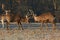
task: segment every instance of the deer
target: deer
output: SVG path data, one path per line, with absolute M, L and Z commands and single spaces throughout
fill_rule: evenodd
M 25 15 L 25 16 L 21 18 L 21 21 L 25 23 L 29 23 L 29 18 L 30 18 L 28 14 L 29 12 Z
M 14 22 L 16 22 L 16 23 L 18 26 L 18 31 L 21 27 L 22 29 L 23 30 L 21 22 L 21 18 L 20 14 L 17 13 L 16 15 L 12 14 L 9 14 L 10 10 L 5 10 L 5 13 L 7 14 L 2 14 L 1 16 L 1 20 L 3 28 L 4 28 L 4 23 L 6 19 L 7 29 L 8 31 L 9 29 L 9 25 L 11 21 Z M 12 18 L 13 16 L 14 18 Z M 13 21 L 11 20 L 13 19 Z
M 29 23 L 29 19 L 27 15 L 26 16 L 21 18 L 21 22 L 25 23 Z
M 55 19 L 55 17 L 50 13 L 52 12 L 47 12 L 42 14 L 38 16 L 35 15 L 37 14 L 33 14 L 35 13 L 31 10 L 29 10 L 33 16 L 34 20 L 40 22 L 41 22 L 41 28 L 39 29 L 42 29 L 42 24 L 47 22 L 48 21 L 52 23 L 53 27 L 52 29 L 55 30 L 55 25 L 56 25 L 54 21 Z M 49 25 L 45 24 L 47 26 L 46 29 L 48 29 L 48 26 Z
M 30 19 L 29 15 L 29 11 L 25 16 L 26 19 L 26 23 L 29 23 L 29 19 Z
M 21 20 L 22 18 L 20 14 L 21 13 L 17 13 L 14 17 L 14 20 L 12 21 L 16 22 L 17 26 L 18 24 L 18 29 L 20 29 L 20 27 L 23 31 L 24 30 L 22 26 Z
M 9 29 L 8 25 L 10 22 L 10 14 L 7 13 L 11 10 L 5 10 L 5 13 L 7 14 L 2 14 L 1 17 L 0 21 L 1 21 L 3 27 L 4 29 L 4 25 L 5 19 L 7 22 L 6 21 L 7 26 L 7 29 Z

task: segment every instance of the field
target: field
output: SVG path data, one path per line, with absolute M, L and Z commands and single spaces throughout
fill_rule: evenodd
M 44 24 L 43 26 L 43 30 L 40 30 L 40 26 L 39 28 L 40 24 L 41 23 L 36 23 L 24 24 L 26 23 L 22 24 L 22 25 L 24 29 L 25 30 L 20 30 L 16 29 L 18 28 L 16 24 L 13 23 L 13 24 L 8 25 L 10 26 L 10 30 L 8 30 L 1 28 L 0 31 L 0 40 L 60 40 L 60 27 L 59 29 L 60 23 L 56 23 L 57 25 L 56 26 L 56 30 L 53 31 L 52 29 L 52 25 L 50 23 L 48 24 L 49 28 L 50 29 L 46 30 L 46 26 Z M 0 25 L 1 27 L 1 23 Z M 5 24 L 5 26 L 6 26 L 6 25 Z

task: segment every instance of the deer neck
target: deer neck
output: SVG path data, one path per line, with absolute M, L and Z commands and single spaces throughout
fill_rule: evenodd
M 33 17 L 35 18 L 33 19 L 38 20 L 38 17 L 36 16 Z
M 6 14 L 7 15 L 8 15 L 7 11 Z

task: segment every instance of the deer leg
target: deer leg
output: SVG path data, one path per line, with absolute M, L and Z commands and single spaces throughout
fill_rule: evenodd
M 5 21 L 1 20 L 2 24 L 3 29 L 4 27 L 4 22 Z
M 46 28 L 48 31 L 48 26 L 47 21 L 45 21 Z
M 53 30 L 57 29 L 56 28 L 56 23 L 53 22 L 52 24 L 53 26 Z
M 21 22 L 19 23 L 20 27 L 18 28 L 22 28 L 20 29 L 24 30 L 22 26 Z
M 19 22 L 17 23 L 19 27 L 18 26 L 19 31 L 21 27 L 22 31 L 23 30 L 21 22 Z
M 52 21 L 53 20 L 50 21 L 52 24 L 52 30 L 55 30 L 56 28 L 56 22 L 55 24 L 54 20 Z
M 48 23 L 46 23 L 46 28 L 48 31 Z
M 16 23 L 18 27 L 19 31 L 20 29 L 20 27 L 18 22 L 16 20 Z
M 18 30 L 20 30 L 19 22 L 16 21 L 17 27 L 18 25 Z
M 9 30 L 9 22 L 6 22 L 7 26 L 7 30 Z
M 41 22 L 41 26 L 40 28 L 42 31 L 43 22 Z

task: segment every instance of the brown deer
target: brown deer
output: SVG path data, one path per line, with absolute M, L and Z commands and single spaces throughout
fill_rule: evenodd
M 28 21 L 28 19 L 29 21 L 28 16 L 23 17 L 21 18 L 21 22 L 26 23 L 30 23 Z
M 21 20 L 22 16 L 21 18 L 20 13 L 18 13 L 14 16 L 14 20 L 12 21 L 16 22 L 19 27 L 18 29 L 22 28 L 23 31 L 22 23 L 21 25 Z
M 25 15 L 26 23 L 29 23 L 29 17 L 30 19 L 29 15 L 29 12 Z
M 7 13 L 11 10 L 5 10 L 6 14 L 2 14 L 0 18 L 2 18 L 0 20 L 1 20 L 3 28 L 4 28 L 4 23 L 6 19 L 7 22 L 7 28 L 8 30 L 8 25 L 10 22 L 10 14 Z
M 40 16 L 36 16 L 32 10 L 29 10 L 33 15 L 35 21 L 41 22 L 41 29 L 42 29 L 42 24 L 45 23 L 48 21 L 51 22 L 53 24 L 53 29 L 55 29 L 55 23 L 54 20 L 55 20 L 55 17 L 49 12 L 41 14 Z M 49 29 L 46 27 L 47 29 Z M 47 25 L 46 25 L 47 26 Z
M 21 22 L 21 18 L 19 14 L 13 15 L 15 14 L 9 14 L 10 10 L 5 10 L 6 14 L 2 14 L 1 17 L 2 26 L 4 27 L 4 23 L 6 19 L 7 23 L 6 21 L 7 27 L 7 29 L 9 29 L 9 25 L 12 19 L 14 20 L 12 21 L 17 23 L 16 24 L 20 27 L 18 28 L 19 30 L 22 25 Z M 14 17 L 14 18 L 11 17 L 15 16 Z M 23 28 L 22 27 L 22 29 L 23 29 Z
M 29 23 L 29 17 L 28 13 L 23 17 L 22 16 L 21 21 L 27 23 Z

